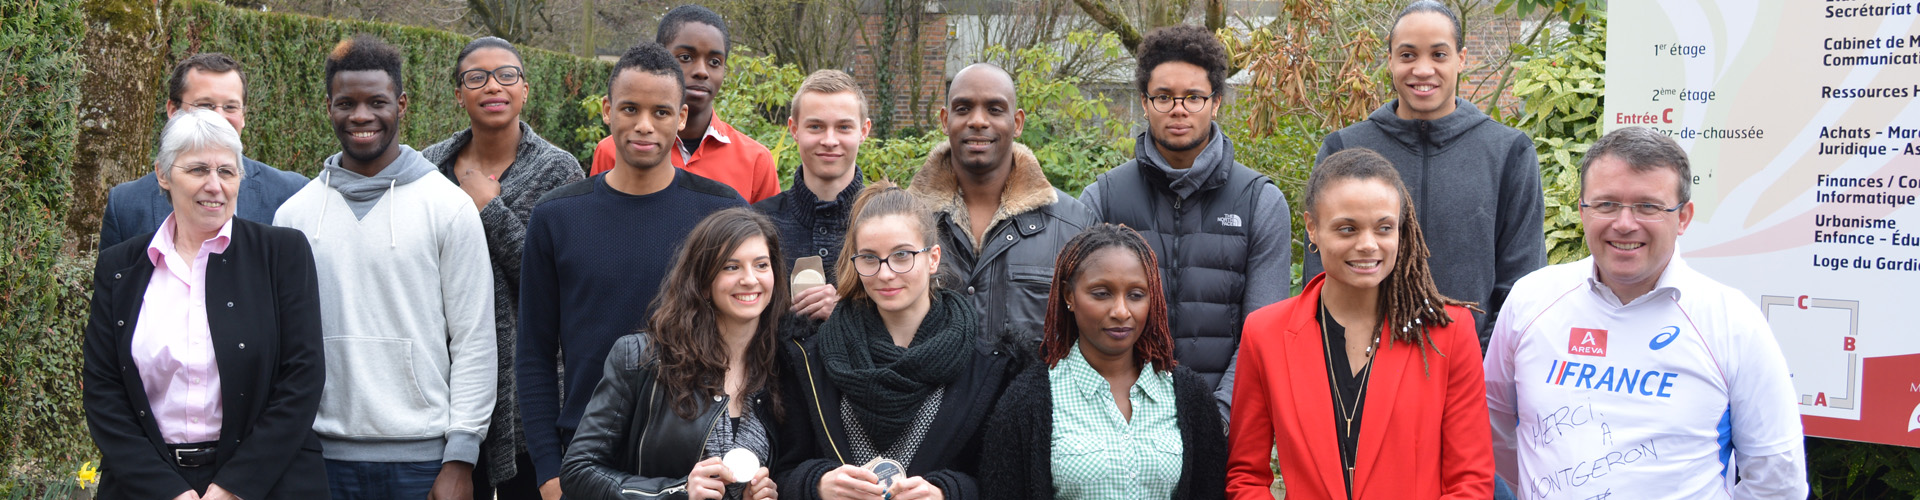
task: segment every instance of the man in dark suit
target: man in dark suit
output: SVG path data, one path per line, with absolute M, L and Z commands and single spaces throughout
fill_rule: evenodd
M 246 106 L 245 101 L 246 79 L 237 62 L 221 53 L 200 53 L 187 58 L 175 67 L 168 83 L 167 113 L 170 118 L 183 110 L 204 109 L 219 113 L 238 133 L 244 129 Z M 120 184 L 111 189 L 102 219 L 98 248 L 105 249 L 134 236 L 154 232 L 174 209 L 152 172 L 140 178 Z M 236 213 L 239 218 L 270 225 L 279 206 L 307 183 L 309 179 L 297 173 L 282 171 L 249 158 L 242 157 L 246 179 L 242 184 Z
M 173 213 L 158 228 L 101 251 L 95 270 L 91 311 L 83 348 L 84 405 L 91 438 L 102 454 L 99 499 L 327 499 L 329 495 L 320 442 L 312 427 L 319 409 L 325 378 L 318 282 L 313 252 L 301 232 L 233 218 L 244 184 L 239 134 L 213 111 L 190 110 L 168 121 L 154 169 Z

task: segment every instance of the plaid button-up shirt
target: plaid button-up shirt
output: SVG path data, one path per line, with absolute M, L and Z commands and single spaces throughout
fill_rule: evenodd
M 1139 378 L 1128 391 L 1132 419 L 1123 418 L 1112 395 L 1110 383 L 1088 364 L 1077 345 L 1048 373 L 1053 402 L 1052 471 L 1057 499 L 1122 499 L 1169 498 L 1180 477 L 1182 464 L 1182 439 L 1177 422 L 1172 373 L 1154 371 L 1151 363 L 1142 366 Z

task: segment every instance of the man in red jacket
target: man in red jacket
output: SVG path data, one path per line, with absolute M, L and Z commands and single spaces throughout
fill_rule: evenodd
M 707 8 L 695 5 L 684 5 L 671 10 L 663 17 L 656 33 L 656 42 L 667 48 L 681 66 L 686 81 L 685 100 L 687 119 L 670 156 L 673 165 L 694 174 L 727 184 L 749 203 L 755 203 L 781 192 L 774 159 L 766 147 L 721 120 L 713 109 L 727 71 L 726 63 L 731 47 L 726 24 L 717 14 Z M 610 137 L 598 143 L 593 156 L 591 174 L 595 175 L 612 169 L 615 163 L 613 142 Z

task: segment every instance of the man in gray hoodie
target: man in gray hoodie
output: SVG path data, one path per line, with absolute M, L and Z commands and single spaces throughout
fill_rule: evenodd
M 407 107 L 398 49 L 365 34 L 340 43 L 325 61 L 328 113 L 343 151 L 326 159 L 322 174 L 282 205 L 275 217 L 275 225 L 303 230 L 312 246 L 318 275 L 326 360 L 326 383 L 314 428 L 322 444 L 333 499 L 433 498 L 466 499 L 472 496 L 471 474 L 494 407 L 497 360 L 490 262 L 482 223 L 472 200 L 417 152 L 399 142 L 400 120 Z
M 1225 48 L 1211 32 L 1194 26 L 1172 26 L 1151 31 L 1140 44 L 1136 78 L 1149 128 L 1136 138 L 1136 158 L 1102 175 L 1082 192 L 1080 199 L 1101 221 L 1127 225 L 1143 235 L 1158 257 L 1176 360 L 1200 373 L 1210 384 L 1224 419 L 1232 395 L 1230 367 L 1236 357 L 1242 325 L 1249 312 L 1288 297 L 1291 277 L 1290 215 L 1285 197 L 1267 177 L 1235 161 L 1232 142 L 1212 120 L 1224 96 L 1228 60 Z
M 1326 136 L 1315 163 L 1348 148 L 1368 148 L 1392 161 L 1411 195 L 1431 253 L 1429 264 L 1439 290 L 1450 297 L 1478 303 L 1483 312 L 1473 314 L 1482 348 L 1486 347 L 1493 321 L 1516 280 L 1546 264 L 1543 224 L 1544 201 L 1534 144 L 1524 133 L 1494 121 L 1469 102 L 1455 96 L 1463 61 L 1464 37 L 1455 14 L 1437 2 L 1419 1 L 1402 11 L 1388 39 L 1390 72 L 1397 98 L 1374 111 L 1368 119 Z M 1304 260 L 1304 276 L 1313 277 L 1322 271 L 1318 254 L 1311 253 Z

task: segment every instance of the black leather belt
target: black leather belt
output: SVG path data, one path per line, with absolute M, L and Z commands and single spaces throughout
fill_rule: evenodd
M 213 465 L 216 459 L 217 449 L 210 444 L 187 444 L 185 445 L 169 445 L 175 464 L 181 467 L 192 468 Z

